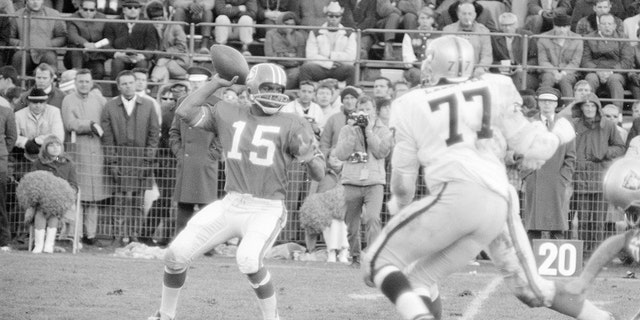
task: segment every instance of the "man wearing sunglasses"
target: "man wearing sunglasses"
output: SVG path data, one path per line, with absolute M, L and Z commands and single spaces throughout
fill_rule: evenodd
M 77 69 L 87 68 L 91 71 L 92 79 L 103 79 L 105 72 L 104 62 L 107 60 L 107 53 L 92 50 L 98 49 L 105 45 L 106 41 L 103 36 L 103 31 L 106 23 L 97 21 L 91 21 L 94 19 L 107 19 L 104 14 L 96 10 L 97 4 L 96 0 L 83 0 L 76 12 L 72 14 L 72 18 L 80 18 L 84 20 L 73 20 L 67 21 L 67 41 L 69 47 L 85 49 L 81 51 L 67 51 L 64 60 L 65 68 L 70 69 L 72 68 Z
M 120 21 L 109 23 L 105 26 L 104 34 L 110 43 L 104 48 L 119 49 L 113 55 L 111 70 L 111 76 L 114 81 L 121 70 L 130 70 L 134 68 L 150 68 L 149 62 L 154 54 L 150 53 L 132 52 L 132 50 L 138 50 L 151 51 L 158 50 L 160 40 L 157 32 L 155 28 L 152 24 L 140 24 L 135 22 L 141 18 L 141 3 L 136 0 L 124 0 L 122 6 L 123 14 L 117 19 L 127 20 L 126 24 Z

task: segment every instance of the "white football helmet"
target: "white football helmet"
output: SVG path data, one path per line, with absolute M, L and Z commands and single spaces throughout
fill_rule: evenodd
M 422 64 L 421 71 L 422 82 L 428 85 L 435 85 L 444 79 L 451 83 L 456 83 L 466 81 L 472 76 L 475 65 L 475 58 L 474 49 L 471 43 L 467 40 L 463 38 L 451 35 L 447 35 L 433 40 L 428 46 L 425 53 L 425 59 Z
M 289 102 L 289 97 L 284 94 L 287 82 L 287 77 L 285 71 L 278 65 L 271 63 L 261 63 L 253 66 L 249 71 L 246 81 L 247 90 L 249 95 L 249 100 L 257 105 L 267 114 L 276 114 L 285 104 Z
M 638 226 L 640 223 L 640 159 L 625 157 L 614 162 L 608 170 L 604 178 L 604 195 L 605 199 L 614 205 L 625 210 L 625 217 L 629 226 Z

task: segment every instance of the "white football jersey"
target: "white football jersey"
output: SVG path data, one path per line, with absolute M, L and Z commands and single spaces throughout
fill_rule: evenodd
M 390 126 L 394 132 L 396 141 L 392 159 L 392 170 L 402 174 L 415 174 L 419 166 L 424 166 L 425 182 L 429 188 L 448 181 L 469 181 L 478 183 L 508 198 L 508 180 L 505 167 L 498 154 L 489 148 L 484 147 L 500 140 L 492 137 L 503 136 L 513 149 L 524 154 L 531 144 L 537 134 L 550 134 L 544 127 L 531 125 L 520 112 L 518 106 L 522 104 L 522 99 L 509 77 L 493 74 L 487 74 L 478 79 L 472 79 L 463 83 L 416 89 L 393 101 L 390 120 Z M 498 146 L 501 150 L 507 146 Z

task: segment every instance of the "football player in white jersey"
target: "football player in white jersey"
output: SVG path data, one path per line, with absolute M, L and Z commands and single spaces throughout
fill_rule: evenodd
M 531 169 L 539 168 L 555 151 L 560 144 L 569 142 L 576 136 L 571 125 L 565 118 L 550 132 L 540 123 L 527 121 L 518 109 L 521 97 L 509 78 L 501 75 L 487 74 L 478 79 L 471 78 L 474 67 L 474 49 L 467 40 L 454 36 L 443 36 L 429 43 L 422 69 L 427 87 L 413 90 L 393 102 L 389 127 L 395 132 L 396 144 L 392 155 L 391 198 L 387 206 L 393 217 L 367 251 L 364 262 L 367 284 L 376 286 L 394 305 L 405 320 L 441 319 L 441 305 L 437 283 L 450 273 L 463 266 L 482 250 L 487 250 L 497 267 L 505 273 L 505 278 L 518 298 L 530 306 L 545 306 L 578 319 L 610 319 L 610 314 L 595 307 L 588 301 L 566 294 L 562 286 L 537 276 L 533 254 L 518 214 L 518 195 L 508 181 L 505 166 L 501 161 L 506 145 L 495 144 L 501 140 L 522 157 L 522 165 Z M 412 203 L 419 167 L 424 168 L 424 177 L 431 194 Z
M 611 204 L 624 210 L 625 214 L 625 219 L 630 229 L 623 233 L 609 237 L 600 245 L 592 255 L 578 278 L 567 284 L 567 290 L 575 294 L 584 294 L 603 267 L 618 255 L 621 251 L 625 251 L 635 262 L 640 262 L 640 158 L 627 156 L 614 162 L 607 171 L 604 180 L 604 196 Z M 632 319 L 640 319 L 640 310 Z

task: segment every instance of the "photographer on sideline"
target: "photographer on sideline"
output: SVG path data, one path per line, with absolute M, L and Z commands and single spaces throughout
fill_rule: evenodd
M 344 162 L 341 181 L 345 189 L 345 195 L 346 213 L 345 220 L 348 230 L 348 237 L 353 267 L 359 268 L 360 264 L 361 241 L 360 236 L 361 217 L 364 213 L 365 234 L 367 246 L 377 237 L 381 229 L 381 223 L 380 214 L 383 202 L 383 187 L 385 183 L 385 159 L 393 149 L 393 137 L 391 131 L 378 118 L 375 100 L 368 96 L 362 96 L 357 100 L 356 112 L 351 114 L 345 126 L 341 129 L 336 146 L 332 151 L 332 155 Z

